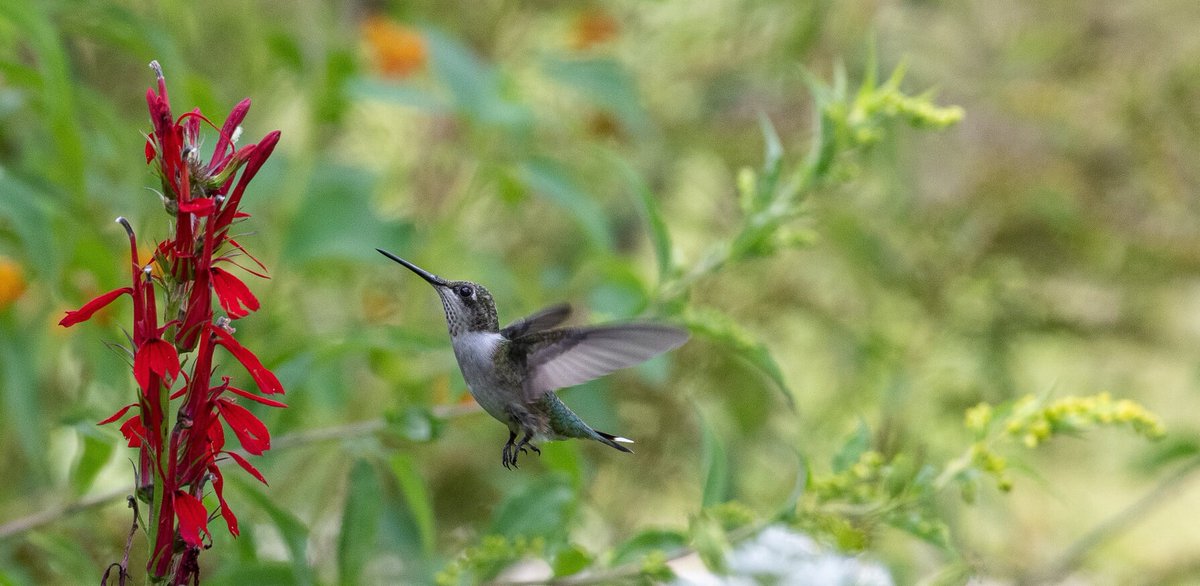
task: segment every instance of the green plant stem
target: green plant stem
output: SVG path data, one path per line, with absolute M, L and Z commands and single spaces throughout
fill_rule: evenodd
M 1091 550 L 1143 519 L 1150 510 L 1163 504 L 1200 470 L 1200 455 L 1192 458 L 1171 474 L 1165 477 L 1140 498 L 1098 524 L 1079 538 L 1060 555 L 1042 570 L 1033 572 L 1018 582 L 1024 584 L 1033 584 L 1056 583 L 1077 567 Z
M 104 506 L 129 494 L 128 488 L 120 488 L 80 499 L 62 506 L 47 509 L 10 521 L 0 526 L 0 542 L 55 523 L 63 518 Z M 272 449 L 267 454 L 272 454 L 280 450 L 299 448 L 318 443 L 369 436 L 382 432 L 388 427 L 385 419 L 375 419 L 281 435 L 274 439 Z M 443 419 L 453 419 L 479 412 L 480 408 L 474 404 L 458 405 L 440 405 L 433 408 L 434 415 Z M 247 455 L 240 450 L 241 455 Z

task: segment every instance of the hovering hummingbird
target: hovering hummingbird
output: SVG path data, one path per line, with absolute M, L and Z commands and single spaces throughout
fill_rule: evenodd
M 500 329 L 493 298 L 483 286 L 467 281 L 448 281 L 382 249 L 377 251 L 414 272 L 432 285 L 441 298 L 456 359 L 472 396 L 487 413 L 507 426 L 510 434 L 502 452 L 502 465 L 516 468 L 518 453 L 541 452 L 532 442 L 575 438 L 595 440 L 623 452 L 632 452 L 622 443 L 634 443 L 629 439 L 598 431 L 587 425 L 559 399 L 554 390 L 579 384 L 639 363 L 684 344 L 689 333 L 677 327 L 646 323 L 635 323 L 557 328 L 571 313 L 567 304 L 553 305 Z

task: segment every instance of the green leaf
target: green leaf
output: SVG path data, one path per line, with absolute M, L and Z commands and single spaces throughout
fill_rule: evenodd
M 110 461 L 115 449 L 115 445 L 111 437 L 99 431 L 95 425 L 86 423 L 75 426 L 81 445 L 80 452 L 71 475 L 71 481 L 72 487 L 77 495 L 81 495 L 88 490 L 103 467 Z
M 565 539 L 576 496 L 564 474 L 554 474 L 534 480 L 512 494 L 498 506 L 489 532 L 511 538 L 520 537 L 543 537 L 549 545 Z
M 523 130 L 532 126 L 532 116 L 527 108 L 508 99 L 503 95 L 501 79 L 495 68 L 483 62 L 468 48 L 459 41 L 437 30 L 425 29 L 422 33 L 429 50 L 431 65 L 436 75 L 449 90 L 455 106 L 466 116 L 486 124 L 503 127 L 511 131 Z
M 229 486 L 235 487 L 239 495 L 246 497 L 268 515 L 278 531 L 289 551 L 292 571 L 290 583 L 304 585 L 316 583 L 308 562 L 307 555 L 308 529 L 301 521 L 290 512 L 276 504 L 274 500 L 260 489 L 257 484 L 252 484 L 241 475 L 232 474 L 224 476 Z
M 38 102 L 41 107 L 42 120 L 47 126 L 47 139 L 29 147 L 35 150 L 52 150 L 53 159 L 47 159 L 45 175 L 57 180 L 81 200 L 85 195 L 86 152 L 77 116 L 76 93 L 77 84 L 70 74 L 73 69 L 50 13 L 53 9 L 47 3 L 16 0 L 10 0 L 1 4 L 0 13 L 10 19 L 12 30 L 19 31 L 19 42 L 31 63 L 37 63 L 37 85 L 30 89 L 36 92 Z
M 753 339 L 745 329 L 724 314 L 710 309 L 688 307 L 681 316 L 682 320 L 693 333 L 706 337 L 725 346 L 737 357 L 751 364 L 768 377 L 789 408 L 795 409 L 793 395 L 787 384 L 779 366 L 765 345 Z
M 724 573 L 726 553 L 730 549 L 730 545 L 727 534 L 718 521 L 709 515 L 703 513 L 692 518 L 689 529 L 691 544 L 707 568 L 718 573 Z
M 390 430 L 398 433 L 406 439 L 416 442 L 428 442 L 439 436 L 443 424 L 442 420 L 437 417 L 428 406 L 420 405 L 411 405 L 404 408 L 398 413 L 388 413 L 387 418 Z
M 579 546 L 573 544 L 558 552 L 554 559 L 552 566 L 555 577 L 567 576 L 575 574 L 585 569 L 592 563 L 593 557 Z
M 0 312 L 0 390 L 4 415 L 10 429 L 15 431 L 17 443 L 33 470 L 43 469 L 45 461 L 42 456 L 44 442 L 41 412 L 36 374 L 33 370 L 36 364 L 36 344 L 17 328 L 8 312 Z
M 910 511 L 889 515 L 887 519 L 888 524 L 945 551 L 951 551 L 953 546 L 950 541 L 950 532 L 949 527 L 943 520 L 922 515 L 915 511 Z
M 374 100 L 434 113 L 439 113 L 449 111 L 449 106 L 442 100 L 424 89 L 409 83 L 397 83 L 370 77 L 359 77 L 348 81 L 346 89 L 349 96 L 363 100 Z
M 870 431 L 865 422 L 860 421 L 858 427 L 846 440 L 838 452 L 831 461 L 832 469 L 835 473 L 843 472 L 858 462 L 863 453 L 870 447 L 871 437 Z
M 231 562 L 218 565 L 213 575 L 204 577 L 204 583 L 223 584 L 295 584 L 293 569 L 286 564 L 256 560 L 250 563 L 242 562 Z
M 564 59 L 552 56 L 543 62 L 543 69 L 554 79 L 579 90 L 580 95 L 604 109 L 610 111 L 618 117 L 629 132 L 643 132 L 650 127 L 650 122 L 642 106 L 634 78 L 622 64 L 614 59 L 603 58 Z
M 430 496 L 426 488 L 424 480 L 419 473 L 411 458 L 402 454 L 397 454 L 391 460 L 391 470 L 399 485 L 419 533 L 425 556 L 432 556 L 435 552 L 435 514 Z
M 634 202 L 647 226 L 649 237 L 653 247 L 658 268 L 659 283 L 664 282 L 674 270 L 671 239 L 660 207 L 656 196 L 631 164 L 614 153 L 600 151 L 607 155 L 610 162 L 634 192 Z
M 703 443 L 702 452 L 704 460 L 703 474 L 704 480 L 702 495 L 702 508 L 707 508 L 726 501 L 729 497 L 731 482 L 729 464 L 725 448 L 721 440 L 706 419 L 702 415 L 699 419 L 702 431 Z
M 610 250 L 614 247 L 607 220 L 602 208 L 578 185 L 570 173 L 561 163 L 545 158 L 535 158 L 520 164 L 517 170 L 518 177 L 527 188 L 567 210 L 580 225 L 588 239 L 595 247 Z
M 760 112 L 759 117 L 760 126 L 764 141 L 764 161 L 761 174 L 756 183 L 757 191 L 756 202 L 760 208 L 768 204 L 776 190 L 782 167 L 783 150 L 779 136 L 772 123 L 765 113 Z
M 641 532 L 614 549 L 611 565 L 618 566 L 640 561 L 652 552 L 662 552 L 668 556 L 686 547 L 689 539 L 680 531 L 655 529 Z
M 382 246 L 394 249 L 404 249 L 410 240 L 412 229 L 408 223 L 381 220 L 374 212 L 371 198 L 376 182 L 376 177 L 364 169 L 329 163 L 320 163 L 313 172 L 304 200 L 289 230 L 284 257 L 288 262 L 303 263 L 330 259 L 377 260 L 378 256 L 374 249 Z
M 19 180 L 0 168 L 0 193 L 5 194 L 0 199 L 0 229 L 11 230 L 21 242 L 30 268 L 49 279 L 57 279 L 60 263 L 60 246 L 55 246 L 52 220 L 55 215 L 55 208 L 47 203 L 51 195 L 39 191 Z
M 367 562 L 375 549 L 382 511 L 381 488 L 380 482 L 374 466 L 368 461 L 360 459 L 354 464 L 349 473 L 346 499 L 343 510 L 341 529 L 338 541 L 338 573 L 340 584 L 357 584 L 362 582 L 362 572 Z

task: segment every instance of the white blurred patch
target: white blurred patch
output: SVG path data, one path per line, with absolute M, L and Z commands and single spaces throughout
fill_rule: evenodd
M 754 586 L 765 584 L 780 586 L 893 586 L 894 582 L 889 572 L 881 564 L 853 556 L 849 556 L 825 549 L 807 536 L 777 524 L 737 544 L 726 559 L 728 575 L 718 576 L 705 569 L 695 554 L 669 563 L 678 576 L 676 584 L 692 586 Z

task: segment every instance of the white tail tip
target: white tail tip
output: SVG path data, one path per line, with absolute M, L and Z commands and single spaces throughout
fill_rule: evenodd
M 616 437 L 612 437 L 613 441 L 623 443 L 631 443 L 629 444 L 635 443 L 634 440 L 629 439 L 624 437 L 620 437 L 618 436 Z

